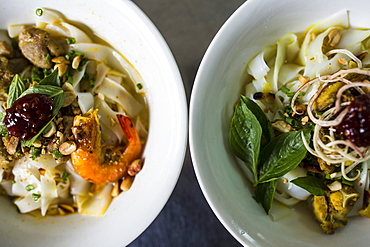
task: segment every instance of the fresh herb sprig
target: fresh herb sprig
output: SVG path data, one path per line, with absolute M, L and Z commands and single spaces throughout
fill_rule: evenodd
M 48 96 L 52 99 L 54 108 L 53 109 L 52 116 L 48 123 L 32 138 L 29 140 L 21 142 L 21 146 L 30 147 L 32 144 L 38 137 L 47 127 L 50 123 L 54 119 L 62 105 L 65 97 L 65 93 L 61 87 L 60 80 L 58 74 L 58 68 L 50 74 L 46 76 L 39 82 L 35 84 L 31 87 L 26 90 L 25 85 L 19 75 L 15 75 L 9 89 L 9 94 L 7 102 L 7 108 L 10 108 L 15 101 L 20 98 L 26 95 L 35 93 L 44 94 Z M 0 130 L 3 131 L 4 127 L 7 128 L 2 124 Z
M 297 167 L 305 156 L 307 151 L 305 147 L 301 136 L 303 135 L 308 142 L 311 137 L 311 129 L 304 129 L 290 132 L 274 137 L 271 124 L 267 117 L 256 103 L 248 98 L 241 95 L 240 99 L 231 122 L 230 135 L 230 145 L 233 152 L 237 157 L 244 161 L 248 168 L 252 171 L 254 179 L 254 185 L 256 194 L 255 198 L 262 205 L 266 212 L 270 210 L 276 189 L 276 182 L 278 178 Z M 265 145 L 260 145 L 264 139 Z

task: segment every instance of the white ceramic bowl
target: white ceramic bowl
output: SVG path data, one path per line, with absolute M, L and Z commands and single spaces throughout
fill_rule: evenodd
M 363 218 L 350 219 L 348 226 L 342 229 L 338 229 L 335 235 L 331 236 L 323 234 L 320 228 L 313 218 L 312 213 L 304 210 L 293 211 L 291 216 L 277 222 L 272 222 L 252 197 L 253 193 L 251 185 L 239 169 L 235 159 L 229 147 L 229 128 L 234 106 L 244 89 L 245 72 L 247 63 L 264 47 L 272 44 L 285 33 L 303 31 L 312 24 L 341 10 L 349 10 L 351 26 L 370 28 L 370 16 L 368 12 L 370 5 L 368 0 L 349 1 L 345 0 L 313 0 L 309 1 L 301 0 L 247 0 L 229 19 L 219 31 L 209 47 L 201 63 L 192 92 L 190 107 L 190 149 L 196 174 L 202 190 L 207 200 L 217 217 L 234 237 L 241 243 L 248 246 L 368 246 L 370 241 L 370 220 Z
M 115 198 L 103 217 L 85 217 L 78 215 L 72 215 L 64 217 L 48 217 L 41 219 L 36 219 L 28 215 L 21 215 L 16 209 L 6 198 L 0 196 L 0 246 L 122 246 L 127 245 L 146 229 L 159 213 L 167 201 L 175 186 L 183 164 L 187 142 L 187 110 L 186 99 L 182 81 L 175 61 L 166 43 L 156 28 L 137 6 L 130 1 L 124 0 L 69 0 L 57 1 L 39 0 L 35 1 L 21 0 L 1 1 L 0 16 L 0 28 L 5 29 L 8 24 L 25 23 L 34 23 L 36 8 L 42 7 L 56 10 L 64 14 L 67 19 L 79 22 L 88 27 L 97 35 L 107 41 L 130 61 L 143 78 L 147 89 L 147 97 L 150 114 L 150 125 L 148 141 L 144 152 L 145 160 L 145 167 L 136 178 L 132 188 L 128 191 Z

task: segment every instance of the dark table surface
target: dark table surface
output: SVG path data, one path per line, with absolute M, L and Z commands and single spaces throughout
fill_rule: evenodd
M 243 0 L 131 0 L 143 10 L 161 32 L 172 51 L 180 70 L 189 103 L 193 84 L 199 64 L 208 46 L 219 29 L 234 11 L 246 1 Z M 129 245 L 130 247 L 143 246 L 224 246 L 241 246 L 221 224 L 208 205 L 201 191 L 194 172 L 189 152 L 187 152 L 180 178 L 168 202 L 154 222 L 135 240 Z

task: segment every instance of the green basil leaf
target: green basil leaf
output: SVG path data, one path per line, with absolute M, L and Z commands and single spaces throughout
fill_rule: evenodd
M 31 94 L 35 94 L 35 93 L 39 94 L 43 94 L 49 96 L 50 98 L 54 97 L 63 93 L 63 89 L 60 87 L 48 85 L 44 85 L 36 84 L 34 85 L 22 93 L 19 97 L 20 98 L 26 95 Z
M 38 83 L 41 85 L 49 85 L 58 87 L 62 86 L 60 84 L 60 79 L 58 75 L 58 69 L 55 69 L 52 73 L 47 76 Z
M 257 202 L 261 203 L 262 206 L 266 212 L 267 213 L 268 213 L 272 205 L 273 200 L 274 196 L 276 190 L 277 180 L 276 180 L 268 182 L 257 184 L 255 188 L 256 196 L 255 198 Z
M 2 136 L 6 136 L 8 134 L 8 130 L 3 121 L 4 121 L 4 120 L 6 113 L 7 112 L 1 112 L 0 115 L 0 135 Z
M 271 141 L 274 137 L 274 132 L 271 123 L 267 117 L 267 116 L 260 107 L 259 105 L 252 100 L 247 97 L 243 96 L 241 96 L 241 98 L 244 102 L 248 108 L 255 116 L 259 122 L 262 128 L 262 136 L 264 139 L 264 145 L 265 145 Z
M 231 122 L 230 133 L 230 146 L 234 154 L 246 163 L 247 165 L 252 171 L 256 181 L 257 177 L 257 168 L 258 160 L 260 149 L 260 145 L 262 133 L 262 129 L 260 124 L 254 114 L 248 108 L 244 100 L 240 99 L 236 108 Z
M 292 183 L 306 190 L 313 195 L 318 196 L 324 196 L 325 194 L 325 186 L 324 181 L 314 176 L 307 176 L 305 177 L 300 177 L 290 181 L 292 182 Z
M 16 74 L 13 78 L 12 82 L 9 89 L 9 95 L 7 101 L 7 108 L 10 108 L 16 99 L 18 99 L 20 95 L 24 92 L 25 88 L 25 86 L 23 82 L 18 74 Z
M 296 167 L 302 160 L 306 155 L 307 150 L 302 140 L 301 133 L 302 131 L 308 143 L 311 137 L 310 130 L 304 129 L 305 130 L 294 131 L 282 134 L 273 139 L 262 151 L 260 155 L 260 160 L 258 182 L 261 183 L 271 181 L 276 179 L 282 176 Z

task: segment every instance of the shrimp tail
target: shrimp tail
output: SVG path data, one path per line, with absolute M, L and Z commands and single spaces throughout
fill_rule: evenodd
M 101 142 L 101 137 L 100 124 L 98 116 L 98 111 L 94 110 L 75 117 L 72 130 L 77 147 L 76 151 L 71 154 L 72 164 L 81 177 L 88 181 L 95 183 L 102 184 L 116 181 L 127 175 L 128 168 L 134 160 L 140 158 L 142 147 L 140 138 L 132 121 L 129 117 L 123 115 L 117 114 L 117 117 L 122 128 L 127 138 L 128 142 L 127 146 L 123 145 L 114 146 L 102 145 Z
M 137 131 L 135 126 L 130 118 L 121 114 L 116 114 L 117 118 L 128 140 L 129 144 L 124 153 L 124 156 L 128 156 L 126 158 L 132 161 L 139 158 L 141 154 L 141 148 L 142 150 L 140 138 Z

